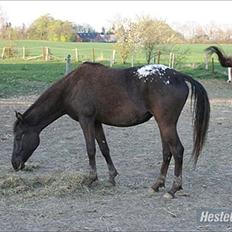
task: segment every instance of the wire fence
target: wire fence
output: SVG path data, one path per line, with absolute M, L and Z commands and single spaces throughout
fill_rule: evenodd
M 70 63 L 66 67 L 66 72 L 68 72 L 70 68 L 70 64 L 73 62 L 81 63 L 87 61 L 98 62 L 106 64 L 112 67 L 115 64 L 123 64 L 119 53 L 115 49 L 97 48 L 75 48 L 53 47 L 41 47 L 4 47 L 0 48 L 1 58 L 5 60 L 11 59 L 24 60 L 24 61 L 39 60 L 48 62 L 51 61 L 57 61 L 61 62 Z M 187 50 L 182 52 L 157 49 L 152 55 L 150 62 L 160 64 L 164 64 L 172 68 L 183 66 L 187 66 L 195 69 L 196 63 L 186 63 L 186 61 L 190 55 Z M 136 51 L 128 57 L 127 62 L 132 66 L 139 64 L 143 64 L 148 63 L 145 54 L 140 51 Z M 205 66 L 205 69 L 211 71 L 212 77 L 216 76 L 215 75 L 215 62 L 213 56 L 210 61 L 208 56 L 207 57 L 202 54 L 202 58 L 197 62 Z M 228 72 L 228 82 L 231 82 L 232 71 L 231 68 Z
M 29 60 L 58 61 L 65 61 L 66 55 L 70 55 L 73 62 L 82 62 L 86 61 L 99 62 L 103 62 L 112 66 L 116 63 L 122 63 L 119 52 L 114 49 L 90 48 L 76 48 L 46 47 L 4 47 L 0 48 L 1 54 L 1 58 L 6 60 L 8 59 Z M 183 57 L 183 53 L 182 55 L 171 52 L 162 51 L 158 50 L 152 55 L 151 62 L 154 63 L 163 63 L 173 67 L 180 61 L 180 57 Z M 140 51 L 138 51 L 128 56 L 127 62 L 134 66 L 134 64 L 143 64 L 147 62 L 145 55 Z
M 67 48 L 51 47 L 53 48 L 47 47 L 29 47 L 31 48 L 23 47 L 2 47 L 4 48 L 0 48 L 1 54 L 1 58 L 4 59 L 10 59 L 15 58 L 13 59 L 31 60 L 35 59 L 34 60 L 38 59 L 47 61 L 56 60 L 60 61 L 64 61 L 68 54 L 69 55 L 70 55 L 74 61 L 78 62 L 89 61 L 109 61 L 109 62 L 115 59 L 116 50 L 112 49 L 101 49 L 93 48 L 89 49 L 83 48 L 84 49 L 76 48 Z

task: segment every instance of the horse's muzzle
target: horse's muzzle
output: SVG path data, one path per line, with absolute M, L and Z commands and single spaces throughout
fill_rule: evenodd
M 22 161 L 18 160 L 12 160 L 11 162 L 14 169 L 16 171 L 22 170 L 25 166 L 25 165 Z

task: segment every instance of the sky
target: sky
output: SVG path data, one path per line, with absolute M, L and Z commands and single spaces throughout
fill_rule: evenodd
M 40 16 L 48 13 L 56 19 L 67 20 L 77 24 L 88 23 L 98 31 L 100 31 L 102 27 L 109 28 L 114 19 L 121 17 L 135 18 L 136 16 L 147 15 L 155 18 L 164 20 L 171 25 L 189 23 L 193 22 L 204 25 L 214 23 L 218 25 L 232 25 L 231 8 L 232 10 L 232 1 L 56 1 L 0 1 L 0 7 L 9 22 L 11 22 L 13 26 L 20 26 L 24 23 L 28 26 L 37 18 Z

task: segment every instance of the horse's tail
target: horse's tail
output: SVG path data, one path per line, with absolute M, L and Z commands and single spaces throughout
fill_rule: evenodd
M 193 139 L 194 147 L 192 153 L 192 158 L 194 162 L 194 166 L 196 166 L 197 161 L 202 149 L 205 142 L 209 123 L 210 115 L 210 105 L 208 97 L 208 95 L 205 89 L 199 82 L 195 80 L 191 77 L 186 75 L 185 80 L 191 84 L 191 104 L 193 116 Z
M 232 67 L 232 59 L 231 57 L 227 57 L 222 50 L 215 46 L 211 46 L 207 48 L 206 47 L 205 51 L 207 54 L 212 55 L 214 53 L 216 53 L 218 57 L 219 63 L 220 61 L 221 66 L 226 67 Z

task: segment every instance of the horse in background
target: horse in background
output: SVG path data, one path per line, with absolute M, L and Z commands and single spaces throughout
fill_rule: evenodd
M 232 77 L 231 73 L 232 69 L 231 71 L 232 65 L 232 57 L 230 56 L 226 56 L 223 50 L 218 48 L 219 47 L 213 46 L 211 46 L 205 49 L 206 54 L 210 56 L 214 53 L 217 54 L 218 58 L 219 61 L 222 67 L 227 67 L 228 69 L 228 78 L 227 82 L 231 82 L 231 75 Z

